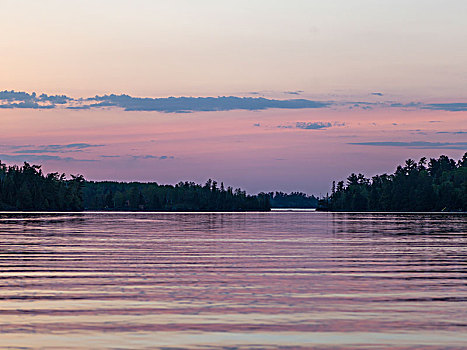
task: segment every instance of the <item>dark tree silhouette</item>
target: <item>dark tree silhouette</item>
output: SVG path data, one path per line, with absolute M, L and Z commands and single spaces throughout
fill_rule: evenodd
M 369 180 L 362 175 L 351 174 L 347 179 L 347 185 L 342 181 L 338 182 L 329 199 L 320 200 L 320 208 L 325 210 L 344 211 L 467 211 L 467 153 L 458 162 L 443 155 L 436 159 L 432 158 L 427 162 L 427 158 L 421 158 L 418 163 L 411 159 L 407 160 L 403 166 L 398 166 L 394 174 L 389 175 L 385 174 L 375 176 Z
M 271 205 L 271 207 L 276 208 L 316 208 L 318 205 L 318 199 L 313 196 L 309 196 L 304 193 L 300 192 L 292 192 L 289 194 L 281 192 L 270 192 L 268 194 Z
M 266 211 L 271 209 L 268 195 L 261 193 L 257 195 L 248 195 L 240 189 L 225 188 L 222 182 L 219 188 L 217 182 L 210 179 L 203 186 L 192 182 L 181 182 L 175 185 L 159 185 L 155 183 L 140 183 L 136 182 L 128 183 L 107 181 L 103 182 L 86 182 L 83 190 L 84 206 L 86 210 L 155 211 Z
M 20 210 L 79 211 L 83 209 L 83 204 L 82 191 L 84 183 L 84 178 L 80 175 L 71 175 L 71 179 L 66 179 L 65 174 L 52 173 L 45 175 L 42 173 L 41 166 L 35 165 L 31 165 L 25 161 L 24 166 L 7 166 L 0 161 L 0 210 Z
M 223 182 L 219 188 L 216 181 L 208 180 L 204 186 L 199 185 L 192 182 L 181 182 L 174 186 L 170 185 L 159 185 L 155 183 L 143 183 L 95 182 L 85 181 L 81 175 L 71 175 L 70 179 L 66 178 L 65 174 L 53 173 L 44 175 L 41 170 L 41 166 L 29 164 L 25 162 L 23 166 L 7 166 L 0 162 L 0 210 L 51 211 L 108 210 L 155 211 L 263 211 L 270 210 L 269 196 L 265 194 L 248 195 L 240 189 L 225 188 Z

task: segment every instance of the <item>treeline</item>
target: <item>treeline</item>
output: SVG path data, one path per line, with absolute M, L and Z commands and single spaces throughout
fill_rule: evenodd
M 270 210 L 269 198 L 267 194 L 249 195 L 244 191 L 230 187 L 225 188 L 222 182 L 219 187 L 216 181 L 208 180 L 204 186 L 191 182 L 181 182 L 174 186 L 151 183 L 94 182 L 85 180 L 81 175 L 71 175 L 70 179 L 66 178 L 65 174 L 53 173 L 44 175 L 39 165 L 31 165 L 25 161 L 23 166 L 7 166 L 0 161 L 0 210 L 49 211 L 113 210 L 148 211 L 263 211 Z
M 209 180 L 203 186 L 192 182 L 181 182 L 175 185 L 159 185 L 155 183 L 142 183 L 134 182 L 130 183 L 116 182 L 86 182 L 83 191 L 84 206 L 86 210 L 147 211 L 265 211 L 270 210 L 269 198 L 266 194 L 248 195 L 243 190 L 230 187 L 225 188 L 222 182 L 219 187 L 217 181 Z
M 318 199 L 312 195 L 310 196 L 304 193 L 300 192 L 292 192 L 289 194 L 281 192 L 269 192 L 268 195 L 270 202 L 272 208 L 318 208 Z
M 418 163 L 411 159 L 407 160 L 403 166 L 398 166 L 394 174 L 389 175 L 385 174 L 375 176 L 370 179 L 361 174 L 351 174 L 347 179 L 346 184 L 342 181 L 333 184 L 331 196 L 321 201 L 320 206 L 323 210 L 344 211 L 467 211 L 467 152 L 458 162 L 444 155 L 436 159 L 430 159 L 422 158 Z
M 71 179 L 67 179 L 65 174 L 51 173 L 46 175 L 42 173 L 41 166 L 35 165 L 31 165 L 25 162 L 23 166 L 8 166 L 0 162 L 0 210 L 61 211 L 78 211 L 83 209 L 82 191 L 84 180 L 83 176 L 77 176 L 71 175 Z

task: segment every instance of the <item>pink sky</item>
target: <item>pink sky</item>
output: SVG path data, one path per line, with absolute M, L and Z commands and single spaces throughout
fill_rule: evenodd
M 459 159 L 467 148 L 467 29 L 465 0 L 383 1 L 366 0 L 294 1 L 247 0 L 227 1 L 199 0 L 90 0 L 72 1 L 50 0 L 6 0 L 1 3 L 0 89 L 72 96 L 67 107 L 103 102 L 82 100 L 94 95 L 127 94 L 135 97 L 204 96 L 264 97 L 272 100 L 301 99 L 328 102 L 326 107 L 302 109 L 274 109 L 269 105 L 259 112 L 251 108 L 218 108 L 224 111 L 181 113 L 163 113 L 159 111 L 123 111 L 132 105 L 110 104 L 114 107 L 71 110 L 57 102 L 53 109 L 38 108 L 34 104 L 14 105 L 6 98 L 0 99 L 0 160 L 10 164 L 25 161 L 43 164 L 45 170 L 84 174 L 89 179 L 156 181 L 162 183 L 174 183 L 185 179 L 204 183 L 209 177 L 253 192 L 277 190 L 326 194 L 333 180 L 345 179 L 351 172 L 362 172 L 368 175 L 392 171 L 407 158 L 436 157 L 442 154 Z M 351 101 L 366 102 L 353 109 Z M 366 141 L 380 144 L 355 145 Z
M 61 171 L 68 173 L 80 173 L 90 180 L 153 181 L 161 183 L 174 183 L 185 180 L 203 182 L 211 177 L 228 185 L 239 186 L 250 192 L 279 190 L 286 191 L 303 191 L 316 194 L 326 194 L 332 181 L 344 179 L 352 172 L 362 172 L 368 175 L 394 171 L 396 165 L 408 158 L 433 157 L 446 154 L 457 159 L 464 153 L 466 136 L 456 132 L 464 130 L 467 112 L 458 112 L 378 107 L 368 110 L 338 106 L 329 108 L 296 110 L 274 109 L 259 111 L 196 112 L 190 113 L 130 112 L 115 108 L 84 110 L 68 110 L 61 108 L 51 110 L 13 109 L 0 110 L 3 123 L 0 159 L 9 164 L 25 160 L 43 165 L 46 172 Z M 433 145 L 421 149 L 412 147 L 363 145 L 349 144 L 367 142 L 412 142 L 416 141 L 429 142 Z M 315 123 L 331 123 L 331 127 L 319 129 L 301 129 L 296 127 L 296 122 Z M 86 144 L 85 147 L 60 147 L 71 144 Z M 447 143 L 455 146 L 444 146 L 439 147 L 438 143 Z M 60 145 L 58 149 L 46 145 Z

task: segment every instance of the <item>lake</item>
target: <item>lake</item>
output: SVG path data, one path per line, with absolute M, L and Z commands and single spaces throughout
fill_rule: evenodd
M 467 348 L 467 214 L 442 214 L 326 213 L 307 212 L 226 213 L 0 213 L 0 348 L 99 348 L 138 349 L 151 348 L 180 349 L 382 349 L 452 349 Z

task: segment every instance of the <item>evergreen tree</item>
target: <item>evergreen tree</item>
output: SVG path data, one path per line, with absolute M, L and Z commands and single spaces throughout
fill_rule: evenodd
M 408 159 L 403 166 L 398 166 L 393 175 L 384 174 L 375 176 L 371 179 L 367 179 L 362 175 L 351 174 L 347 179 L 346 186 L 341 180 L 337 185 L 330 198 L 321 202 L 321 208 L 339 211 L 360 211 L 364 210 L 381 211 L 467 211 L 467 153 L 457 162 L 443 155 L 436 159 L 432 158 L 427 162 L 427 158 L 421 158 L 417 164 L 414 160 Z

